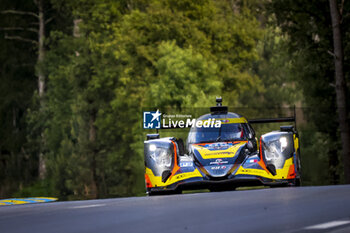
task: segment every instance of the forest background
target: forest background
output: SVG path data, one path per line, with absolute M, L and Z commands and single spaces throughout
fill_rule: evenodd
M 350 1 L 322 0 L 219 0 L 33 0 L 1 0 L 0 13 L 0 197 L 55 196 L 63 200 L 145 195 L 144 181 L 143 142 L 148 131 L 142 129 L 142 110 L 169 109 L 177 113 L 190 114 L 215 104 L 215 96 L 221 96 L 230 109 L 251 118 L 285 116 L 291 115 L 295 105 L 301 142 L 303 185 L 320 185 L 350 183 L 350 141 L 345 139 L 349 132 L 349 109 L 350 31 Z M 274 124 L 256 127 L 259 134 L 279 127 Z M 345 95 L 345 105 L 339 104 L 342 90 Z M 339 81 L 341 70 L 343 81 Z

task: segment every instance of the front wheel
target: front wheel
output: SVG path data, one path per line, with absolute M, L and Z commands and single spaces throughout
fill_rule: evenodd
M 154 196 L 167 195 L 182 194 L 182 190 L 174 190 L 168 191 L 169 190 L 165 191 L 148 191 L 147 194 L 149 196 Z
M 299 177 L 300 178 L 295 178 L 294 182 L 293 183 L 295 187 L 297 187 L 301 186 L 301 178 Z
M 219 192 L 228 191 L 232 191 L 236 190 L 236 187 L 220 186 L 216 187 L 210 187 L 209 190 L 211 192 Z
M 296 178 L 292 180 L 292 181 L 280 184 L 270 185 L 270 188 L 274 188 L 289 187 L 297 187 L 301 186 L 301 178 Z

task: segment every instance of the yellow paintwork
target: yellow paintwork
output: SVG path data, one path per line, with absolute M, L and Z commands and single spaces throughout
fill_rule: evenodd
M 0 205 L 9 205 L 24 204 L 28 204 L 33 203 L 33 200 L 35 203 L 39 203 L 53 201 L 59 200 L 57 198 L 45 197 L 33 197 L 31 198 L 20 198 L 4 199 L 0 200 Z
M 6 200 L 4 201 L 9 202 L 13 204 L 25 204 L 29 203 L 25 201 L 21 201 L 13 199 L 14 200 Z
M 205 148 L 198 145 L 193 145 L 194 148 L 199 152 L 203 159 L 207 159 L 224 158 L 231 158 L 237 155 L 236 154 L 236 153 L 239 148 L 247 142 L 243 141 L 236 144 L 225 150 L 220 150 L 210 151 L 210 150 Z
M 182 173 L 175 175 L 169 179 L 164 183 L 162 180 L 161 176 L 155 176 L 152 170 L 146 167 L 146 173 L 148 176 L 152 184 L 152 187 L 158 187 L 167 186 L 177 182 L 183 180 L 196 177 L 202 177 L 201 173 L 199 172 L 197 168 L 192 172 Z
M 229 121 L 227 122 L 221 122 L 221 124 L 226 124 L 241 123 L 248 123 L 248 121 L 243 117 L 239 118 L 218 118 L 214 120 L 225 121 Z
M 293 135 L 294 141 L 295 152 L 297 152 L 299 147 L 299 138 L 297 137 L 296 136 L 295 134 Z
M 243 123 L 248 123 L 248 121 L 243 117 L 239 118 L 210 118 L 206 120 L 201 120 L 202 124 L 203 124 L 207 123 L 208 125 L 215 124 L 216 121 L 221 121 L 221 124 L 226 124 Z
M 290 168 L 293 164 L 293 156 L 285 161 L 283 168 L 276 170 L 276 175 L 274 176 L 269 172 L 265 170 L 261 169 L 243 168 L 241 165 L 235 175 L 250 175 L 259 176 L 270 179 L 287 179 Z M 152 170 L 146 167 L 146 173 L 149 178 L 151 183 L 152 183 L 152 187 L 161 187 L 168 186 L 177 182 L 183 180 L 196 177 L 203 177 L 197 168 L 192 172 L 182 173 L 175 175 L 169 179 L 163 184 L 161 176 L 155 176 Z M 237 151 L 240 147 L 247 142 L 243 141 L 236 144 L 225 150 L 219 150 L 211 151 L 205 148 L 198 145 L 193 145 L 199 152 L 204 159 L 227 158 L 231 158 L 235 156 Z M 298 138 L 294 136 L 294 144 L 296 152 L 299 147 L 299 142 Z
M 269 173 L 264 170 L 260 169 L 256 169 L 244 168 L 241 165 L 235 175 L 251 175 L 264 177 L 270 179 L 287 179 L 288 174 L 290 166 L 293 165 L 293 157 L 292 157 L 288 159 L 287 159 L 282 169 L 278 169 L 276 170 L 277 174 L 274 176 L 270 173 Z M 192 172 L 184 173 L 182 173 L 175 175 L 170 179 L 163 183 L 161 179 L 162 179 L 161 176 L 155 176 L 152 171 L 152 170 L 146 167 L 146 173 L 148 176 L 152 184 L 152 187 L 162 187 L 170 185 L 182 180 L 183 180 L 196 177 L 203 177 L 197 168 Z
M 276 172 L 277 173 L 274 177 L 271 173 L 266 172 L 265 170 L 259 169 L 252 169 L 240 167 L 239 168 L 235 175 L 252 175 L 259 176 L 271 179 L 285 179 L 287 178 L 290 166 L 293 164 L 293 156 L 285 161 L 284 167 L 281 169 L 277 169 Z

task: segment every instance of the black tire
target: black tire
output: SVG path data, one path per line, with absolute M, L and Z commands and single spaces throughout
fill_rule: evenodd
M 216 187 L 210 187 L 209 190 L 211 192 L 219 192 L 228 191 L 232 191 L 236 190 L 236 187 L 223 186 L 220 186 Z
M 301 185 L 301 178 L 296 178 L 294 181 L 294 186 L 296 187 L 300 187 Z
M 173 190 L 169 191 L 150 191 L 146 194 L 149 196 L 154 196 L 167 195 L 182 194 L 182 190 Z
M 284 183 L 282 184 L 270 185 L 270 188 L 279 188 L 286 187 L 290 187 L 290 185 L 288 183 Z
M 297 187 L 301 186 L 301 180 L 300 178 L 296 178 L 290 183 L 286 183 L 274 185 L 270 185 L 270 188 L 274 188 L 289 187 Z

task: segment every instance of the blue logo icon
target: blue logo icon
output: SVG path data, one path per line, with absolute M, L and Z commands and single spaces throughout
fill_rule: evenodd
M 155 111 L 151 112 L 143 112 L 143 128 L 146 129 L 160 129 L 161 127 L 161 114 L 158 109 L 155 113 Z

